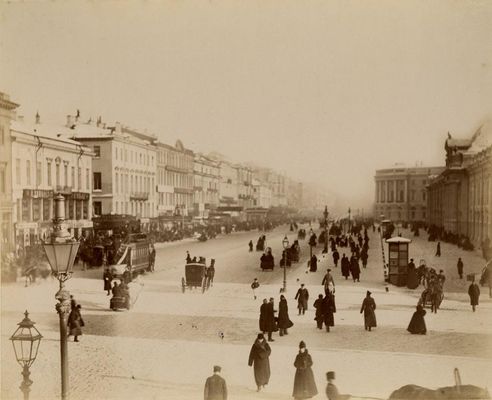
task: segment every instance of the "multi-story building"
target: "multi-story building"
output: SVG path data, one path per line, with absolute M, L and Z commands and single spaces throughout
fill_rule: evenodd
M 287 206 L 298 210 L 302 208 L 303 202 L 303 187 L 302 183 L 291 179 L 287 178 L 287 182 L 286 184 L 287 188 L 286 192 L 287 202 Z
M 253 173 L 251 168 L 243 165 L 238 164 L 233 166 L 237 172 L 238 198 L 238 205 L 243 208 L 243 210 L 250 208 L 254 205 L 254 200 L 252 182 L 252 177 Z
M 10 100 L 7 94 L 0 92 L 0 264 L 1 262 L 1 255 L 5 255 L 9 251 L 13 250 L 15 241 L 14 237 L 12 208 L 13 204 L 12 189 L 12 145 L 10 129 L 10 122 L 15 119 L 15 111 L 18 105 Z
M 270 208 L 272 205 L 272 192 L 269 186 L 257 179 L 253 179 L 252 183 L 253 189 L 253 207 Z
M 428 223 L 436 226 L 454 234 L 467 236 L 476 246 L 492 238 L 492 122 L 488 121 L 477 130 L 469 139 L 455 139 L 449 136 L 445 143 L 446 159 L 446 169 L 428 183 L 428 206 L 429 210 Z
M 219 163 L 207 157 L 200 153 L 195 153 L 194 158 L 194 215 L 202 217 L 208 217 L 209 211 L 212 210 L 216 210 L 219 205 L 219 194 L 220 170 Z
M 65 197 L 65 215 L 67 227 L 75 237 L 80 237 L 85 229 L 92 230 L 91 187 L 92 165 L 92 150 L 73 140 L 66 138 L 67 129 L 63 127 L 53 127 L 41 124 L 37 114 L 35 124 L 30 124 L 19 121 L 11 121 L 12 198 L 13 202 L 13 225 L 15 229 L 16 243 L 21 247 L 37 243 L 39 239 L 46 238 L 52 226 L 54 203 L 53 199 L 54 195 L 60 193 Z
M 145 227 L 151 217 L 155 217 L 157 212 L 157 201 L 155 192 L 156 180 L 157 156 L 154 136 L 125 127 L 117 122 L 113 127 L 108 127 L 99 120 L 97 123 L 79 123 L 69 116 L 68 124 L 71 128 L 73 138 L 92 149 L 94 156 L 92 163 L 92 171 L 93 175 L 92 184 L 93 209 L 94 215 L 115 214 L 125 214 L 137 217 Z
M 174 147 L 160 142 L 157 143 L 157 183 L 158 211 L 159 215 L 178 216 L 188 216 L 193 208 L 194 200 L 194 152 L 185 148 L 179 139 Z
M 237 168 L 230 162 L 223 160 L 219 162 L 220 168 L 219 202 L 220 209 L 224 211 L 238 211 L 240 207 L 239 204 L 239 189 Z
M 377 170 L 375 176 L 375 196 L 374 215 L 378 218 L 384 215 L 384 218 L 402 222 L 423 221 L 427 221 L 427 194 L 426 187 L 429 182 L 430 177 L 440 174 L 444 169 L 444 167 L 413 167 L 411 168 L 396 166 L 392 168 Z

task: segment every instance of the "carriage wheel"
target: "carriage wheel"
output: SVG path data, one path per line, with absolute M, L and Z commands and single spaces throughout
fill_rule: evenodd
M 182 284 L 182 293 L 185 293 L 185 288 L 186 286 L 185 282 L 185 278 L 183 277 L 181 282 Z

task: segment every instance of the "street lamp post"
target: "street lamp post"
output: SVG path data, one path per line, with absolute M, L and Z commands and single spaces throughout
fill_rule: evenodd
M 284 250 L 284 262 L 283 281 L 283 291 L 285 294 L 286 290 L 286 277 L 287 261 L 288 257 L 287 252 L 287 250 L 289 246 L 289 241 L 287 237 L 288 236 L 285 236 L 282 242 Z
M 28 313 L 26 309 L 24 319 L 18 324 L 19 326 L 11 337 L 10 339 L 12 342 L 17 361 L 23 368 L 23 380 L 20 388 L 24 396 L 24 400 L 28 400 L 29 398 L 30 387 L 33 382 L 29 379 L 30 373 L 29 368 L 34 362 L 36 358 L 42 336 L 34 325 L 35 323 L 28 318 Z
M 327 230 L 328 224 L 328 218 L 329 212 L 328 214 L 327 206 L 325 206 L 324 214 L 325 232 L 325 241 L 324 252 L 327 253 L 328 249 L 328 228 Z
M 62 400 L 67 399 L 69 382 L 68 375 L 67 327 L 67 321 L 70 311 L 71 306 L 70 301 L 70 293 L 64 289 L 64 282 L 71 277 L 74 261 L 77 254 L 80 243 L 73 238 L 64 225 L 65 215 L 64 197 L 59 193 L 54 199 L 55 203 L 55 217 L 53 220 L 53 231 L 49 241 L 43 243 L 43 247 L 51 267 L 52 273 L 59 281 L 59 290 L 54 297 L 60 302 L 56 305 L 56 309 L 59 316 L 60 340 L 61 370 L 61 396 Z

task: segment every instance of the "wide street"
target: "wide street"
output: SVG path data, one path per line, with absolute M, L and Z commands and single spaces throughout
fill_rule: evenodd
M 263 298 L 274 297 L 277 305 L 284 272 L 278 267 L 284 235 L 292 242 L 297 238 L 285 225 L 267 233 L 267 246 L 272 247 L 277 266 L 272 273 L 259 270 L 259 252 L 247 252 L 250 238 L 255 244 L 260 232 L 239 232 L 202 243 L 192 239 L 157 245 L 156 272 L 139 277 L 141 290 L 131 311 L 109 311 L 109 298 L 103 290 L 101 269 L 82 271 L 78 268 L 66 286 L 80 303 L 86 324 L 80 343 L 69 342 L 70 372 L 70 395 L 72 399 L 140 398 L 165 399 L 196 399 L 202 397 L 203 385 L 214 364 L 222 365 L 231 399 L 264 399 L 291 398 L 294 373 L 293 363 L 300 339 L 305 341 L 314 361 L 313 369 L 320 394 L 316 398 L 324 398 L 325 371 L 336 370 L 338 390 L 361 397 L 387 398 L 392 391 L 405 384 L 412 383 L 431 388 L 453 384 L 453 368 L 459 368 L 463 383 L 485 386 L 490 383 L 492 368 L 492 303 L 483 287 L 478 311 L 472 314 L 466 290 L 468 284 L 457 277 L 456 262 L 458 255 L 464 259 L 466 273 L 480 273 L 483 263 L 477 252 L 467 252 L 442 242 L 442 258 L 434 257 L 435 243 L 427 242 L 425 232 L 418 239 L 403 229 L 401 234 L 412 239 L 410 255 L 417 263 L 421 259 L 438 269 L 444 269 L 446 274 L 445 299 L 438 314 L 427 313 L 426 320 L 428 332 L 426 336 L 410 335 L 406 329 L 422 288 L 412 290 L 390 286 L 387 293 L 383 282 L 381 247 L 377 233 L 370 232 L 369 265 L 362 271 L 360 284 L 341 278 L 340 267 L 334 269 L 330 253 L 323 258 L 320 245 L 314 250 L 321 259 L 317 273 L 306 273 L 306 263 L 309 251 L 306 241 L 301 241 L 301 262 L 287 269 L 287 294 L 290 316 L 295 325 L 284 338 L 273 335 L 270 383 L 264 391 L 257 394 L 252 369 L 247 366 L 247 358 L 258 329 L 259 307 Z M 31 399 L 52 399 L 59 395 L 59 355 L 58 320 L 54 307 L 58 282 L 50 279 L 25 288 L 22 281 L 2 287 L 2 399 L 20 398 L 20 368 L 16 363 L 9 339 L 26 308 L 43 336 L 38 357 L 31 369 L 33 382 Z M 181 279 L 184 274 L 184 261 L 187 249 L 193 255 L 216 259 L 215 284 L 204 294 L 197 290 L 181 293 Z M 334 329 L 329 333 L 316 329 L 312 304 L 318 293 L 322 293 L 321 281 L 328 265 L 334 270 L 337 310 Z M 378 327 L 372 332 L 364 331 L 360 305 L 367 289 L 371 290 L 377 304 Z M 298 317 L 294 297 L 300 282 L 306 284 L 310 292 L 309 311 Z M 250 283 L 256 276 L 259 280 L 258 299 L 254 301 Z

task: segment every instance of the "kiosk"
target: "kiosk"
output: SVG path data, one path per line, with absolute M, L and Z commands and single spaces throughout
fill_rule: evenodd
M 388 244 L 389 254 L 388 260 L 389 270 L 388 279 L 389 283 L 399 286 L 405 286 L 407 282 L 407 272 L 409 248 L 410 239 L 397 236 L 386 240 Z

